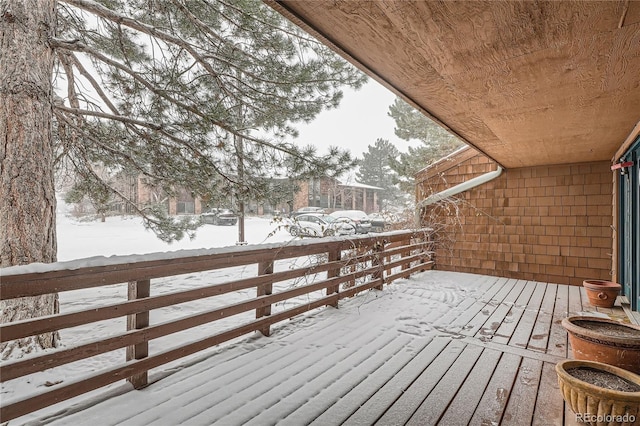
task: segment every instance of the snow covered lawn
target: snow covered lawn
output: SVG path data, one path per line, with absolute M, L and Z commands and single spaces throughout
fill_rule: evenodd
M 232 246 L 238 241 L 238 231 L 236 226 L 217 226 L 206 224 L 199 228 L 195 240 L 186 239 L 169 244 L 160 240 L 150 231 L 145 230 L 139 218 L 133 217 L 109 217 L 106 222 L 102 223 L 98 221 L 88 222 L 80 222 L 67 216 L 61 212 L 57 215 L 58 261 L 65 261 L 97 256 L 125 255 L 172 251 L 186 249 L 195 249 Z M 245 234 L 248 244 L 255 244 L 287 241 L 293 238 L 284 230 L 278 230 L 278 224 L 272 222 L 269 218 L 253 217 L 246 217 Z
M 139 218 L 129 217 L 109 217 L 106 222 L 81 222 L 66 216 L 63 203 L 57 217 L 58 261 L 66 261 L 98 257 L 92 261 L 100 262 L 100 256 L 144 254 L 182 250 L 235 246 L 237 239 L 237 227 L 206 225 L 200 228 L 194 240 L 185 240 L 168 244 L 161 241 L 151 232 L 145 230 Z M 32 394 L 53 384 L 67 382 L 93 371 L 123 362 L 125 358 L 125 350 L 121 349 L 14 380 L 2 384 L 0 395 L 4 403 Z M 220 270 L 169 277 L 152 281 L 152 295 L 174 292 L 255 275 L 255 268 L 238 267 Z M 65 313 L 127 300 L 127 284 L 120 284 L 60 293 L 60 312 Z M 155 310 L 150 313 L 150 324 L 156 324 L 213 308 L 242 301 L 255 297 L 254 289 Z M 126 330 L 125 318 L 119 318 L 67 329 L 61 331 L 61 347 L 71 347 L 111 335 L 119 334 Z M 192 341 L 211 331 L 229 328 L 247 318 L 253 317 L 253 312 L 241 314 L 150 342 L 150 352 L 153 353 L 170 346 L 177 346 L 187 341 Z M 249 244 L 288 242 L 292 237 L 267 218 L 247 217 L 245 229 L 246 239 Z M 284 261 L 276 263 L 276 269 L 288 268 L 292 262 L 305 263 L 305 258 L 292 261 Z

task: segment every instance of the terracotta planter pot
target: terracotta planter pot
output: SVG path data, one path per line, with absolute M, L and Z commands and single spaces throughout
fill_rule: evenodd
M 602 362 L 640 374 L 640 326 L 626 324 L 603 318 L 584 316 L 574 316 L 563 319 L 562 324 L 568 333 L 574 359 Z
M 575 369 L 589 369 L 612 374 L 627 381 L 640 386 L 640 376 L 624 370 L 605 364 L 588 361 L 564 360 L 556 365 L 556 370 L 559 386 L 564 399 L 576 415 L 577 422 L 595 426 L 606 425 L 610 426 L 619 425 L 640 425 L 640 392 L 614 390 L 593 384 L 575 377 L 570 374 Z
M 590 304 L 595 307 L 605 307 L 609 308 L 613 307 L 616 299 L 621 290 L 621 285 L 617 283 L 601 280 L 583 280 L 583 286 L 586 291 Z

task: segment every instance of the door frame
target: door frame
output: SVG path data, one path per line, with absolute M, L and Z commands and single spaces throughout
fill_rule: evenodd
M 620 158 L 620 163 L 632 162 L 632 165 L 621 170 L 618 201 L 619 205 L 619 228 L 618 239 L 619 243 L 618 270 L 618 279 L 623 288 L 623 294 L 629 299 L 631 310 L 640 311 L 640 136 L 638 136 L 628 149 Z

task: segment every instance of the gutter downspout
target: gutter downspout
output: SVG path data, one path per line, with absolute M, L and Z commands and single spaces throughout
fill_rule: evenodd
M 416 224 L 420 223 L 419 213 L 420 209 L 427 206 L 455 195 L 486 183 L 499 177 L 503 173 L 503 168 L 499 164 L 497 170 L 481 175 L 462 183 L 432 195 L 421 201 L 416 205 L 415 212 Z

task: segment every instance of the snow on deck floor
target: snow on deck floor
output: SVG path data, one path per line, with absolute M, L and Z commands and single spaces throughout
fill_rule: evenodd
M 445 359 L 449 350 L 460 353 L 463 346 L 457 339 L 464 338 L 465 327 L 455 325 L 457 319 L 474 304 L 485 303 L 483 297 L 488 290 L 497 286 L 495 277 L 437 271 L 428 271 L 385 287 L 384 291 L 371 291 L 340 302 L 340 309 L 326 308 L 272 327 L 272 337 L 253 335 L 241 342 L 223 349 L 202 361 L 184 368 L 142 390 L 129 392 L 113 397 L 81 411 L 37 420 L 29 424 L 80 425 L 263 425 L 342 424 L 384 385 L 392 387 L 394 378 L 404 368 L 430 354 L 422 349 L 429 345 L 443 349 Z M 399 396 L 406 388 L 399 387 L 395 391 Z M 473 350 L 472 356 L 478 357 L 480 350 Z

